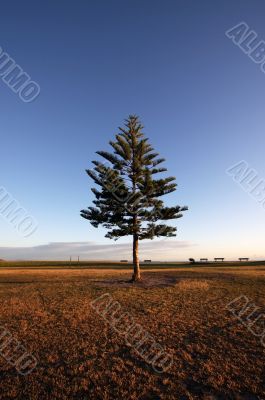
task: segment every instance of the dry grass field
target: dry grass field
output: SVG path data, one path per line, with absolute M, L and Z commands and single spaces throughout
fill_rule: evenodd
M 181 400 L 196 399 L 210 400 L 233 399 L 265 399 L 265 349 L 260 340 L 226 308 L 227 304 L 240 295 L 247 296 L 261 311 L 265 309 L 265 265 L 198 267 L 183 266 L 176 269 L 156 269 L 143 272 L 144 283 L 128 284 L 131 272 L 126 269 L 56 269 L 52 267 L 44 269 L 30 269 L 24 265 L 16 269 L 8 264 L 0 268 L 0 323 L 37 358 L 38 364 L 35 370 L 28 375 L 22 376 L 0 355 L 0 399 L 42 400 L 69 399 L 117 399 L 136 400 L 177 399 Z M 123 336 L 119 334 L 91 308 L 90 301 L 107 292 L 121 304 L 123 310 L 129 313 L 175 360 L 169 370 L 159 374 L 125 342 Z

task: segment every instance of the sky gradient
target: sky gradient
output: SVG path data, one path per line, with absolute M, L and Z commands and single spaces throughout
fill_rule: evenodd
M 167 204 L 189 205 L 189 209 L 177 223 L 178 237 L 171 239 L 140 243 L 140 257 L 161 260 L 185 260 L 190 257 L 264 258 L 265 209 L 226 173 L 227 169 L 241 160 L 257 171 L 259 179 L 265 179 L 264 149 L 265 145 L 265 73 L 225 35 L 226 31 L 243 20 L 258 34 L 259 40 L 265 40 L 264 1 L 194 1 L 121 0 L 91 2 L 79 1 L 12 2 L 2 5 L 0 19 L 0 47 L 40 85 L 40 95 L 31 103 L 24 103 L 0 78 L 1 128 L 0 187 L 4 187 L 38 222 L 38 230 L 27 238 L 22 237 L 4 217 L 0 215 L 0 258 L 68 259 L 69 255 L 86 259 L 110 259 L 131 258 L 130 237 L 115 242 L 104 238 L 106 231 L 100 228 L 96 229 L 79 216 L 79 211 L 92 204 L 93 196 L 90 190 L 92 183 L 84 169 L 89 168 L 97 150 L 109 150 L 109 143 L 128 114 L 138 114 L 145 127 L 144 131 L 157 151 L 165 158 L 169 174 L 177 177 L 178 190 L 164 199 Z

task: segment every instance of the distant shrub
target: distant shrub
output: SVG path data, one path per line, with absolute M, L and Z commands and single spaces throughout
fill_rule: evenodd
M 189 258 L 190 263 L 194 264 L 195 263 L 195 259 L 193 258 Z

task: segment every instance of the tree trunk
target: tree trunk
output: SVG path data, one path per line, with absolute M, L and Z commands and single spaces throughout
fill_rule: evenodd
M 139 262 L 138 243 L 139 239 L 137 234 L 134 234 L 133 237 L 133 264 L 134 272 L 132 277 L 132 281 L 140 281 L 141 279 Z

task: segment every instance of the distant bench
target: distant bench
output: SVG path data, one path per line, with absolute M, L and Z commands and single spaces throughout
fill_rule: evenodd
M 145 263 L 151 263 L 153 261 L 151 260 L 144 260 Z
M 217 257 L 219 258 L 214 258 L 215 263 L 216 262 L 219 261 L 224 262 L 224 258 L 221 258 Z
M 127 261 L 129 260 L 120 260 L 120 262 L 125 263 L 129 262 Z
M 208 258 L 200 258 L 200 262 L 208 262 Z
M 249 258 L 239 258 L 239 261 L 249 261 Z

